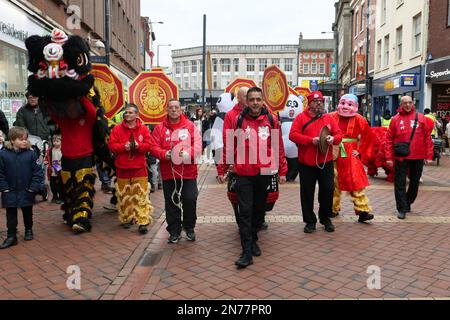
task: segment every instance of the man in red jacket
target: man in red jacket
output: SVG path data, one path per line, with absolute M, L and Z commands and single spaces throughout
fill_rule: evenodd
M 308 97 L 309 108 L 306 110 L 295 119 L 290 132 L 289 139 L 298 145 L 298 149 L 300 168 L 300 184 L 301 200 L 303 219 L 306 224 L 304 231 L 306 233 L 313 233 L 316 229 L 317 218 L 314 212 L 314 195 L 317 181 L 319 185 L 319 219 L 321 224 L 324 225 L 327 232 L 334 232 L 335 229 L 331 221 L 334 186 L 334 173 L 332 145 L 338 145 L 341 143 L 343 136 L 335 119 L 328 114 L 324 114 L 324 99 L 321 91 L 316 91 L 311 93 Z M 326 126 L 330 129 L 330 134 L 327 138 L 327 142 L 329 146 L 328 151 L 326 155 L 320 154 L 318 146 L 320 141 L 319 136 L 322 128 Z
M 240 257 L 235 263 L 238 268 L 244 268 L 253 263 L 253 256 L 261 256 L 261 251 L 257 243 L 257 228 L 260 224 L 259 220 L 264 215 L 266 199 L 268 195 L 268 187 L 274 174 L 279 173 L 281 184 L 286 182 L 287 165 L 284 153 L 284 149 L 280 127 L 278 120 L 270 114 L 269 110 L 263 107 L 262 89 L 255 87 L 248 90 L 247 95 L 247 107 L 242 111 L 232 126 L 230 131 L 226 132 L 228 138 L 224 140 L 224 155 L 227 164 L 234 163 L 234 169 L 237 175 L 236 188 L 238 198 L 239 214 L 238 224 L 243 251 Z M 220 173 L 218 179 L 221 184 L 225 181 L 224 176 Z M 231 136 L 236 137 L 234 140 Z
M 414 202 L 418 193 L 420 179 L 422 175 L 424 163 L 431 164 L 433 157 L 433 142 L 431 138 L 431 133 L 434 127 L 424 115 L 417 112 L 416 111 L 411 97 L 405 95 L 401 100 L 400 108 L 396 111 L 399 113 L 393 117 L 388 130 L 386 138 L 386 157 L 388 166 L 393 167 L 395 161 L 395 168 L 394 172 L 395 176 L 395 196 L 399 219 L 405 219 L 407 213 L 411 212 L 411 206 Z M 394 154 L 394 144 L 401 142 L 406 142 L 410 141 L 411 136 L 416 119 L 416 112 L 417 114 L 417 123 L 415 132 L 410 145 L 410 152 L 408 156 L 404 157 L 399 157 Z M 408 171 L 410 180 L 408 190 L 406 192 L 406 178 Z
M 117 206 L 119 213 L 119 219 L 123 227 L 127 229 L 130 228 L 134 221 L 139 225 L 139 231 L 142 235 L 147 233 L 147 227 L 151 221 L 151 215 L 153 211 L 149 197 L 150 190 L 148 180 L 148 174 L 146 162 L 146 153 L 150 152 L 150 133 L 148 129 L 138 118 L 139 111 L 137 106 L 133 104 L 128 104 L 125 109 L 123 123 L 114 127 L 110 135 L 109 148 L 114 153 L 117 179 L 116 194 L 118 202 Z
M 186 233 L 186 237 L 188 241 L 196 241 L 196 235 L 194 230 L 197 218 L 196 211 L 198 193 L 197 184 L 198 169 L 197 168 L 197 159 L 202 155 L 202 141 L 201 134 L 195 126 L 182 112 L 181 106 L 178 100 L 173 99 L 169 101 L 167 109 L 167 118 L 155 127 L 152 133 L 151 142 L 151 149 L 150 153 L 161 161 L 160 166 L 163 183 L 167 224 L 167 230 L 170 235 L 168 241 L 170 243 L 178 243 L 183 228 Z

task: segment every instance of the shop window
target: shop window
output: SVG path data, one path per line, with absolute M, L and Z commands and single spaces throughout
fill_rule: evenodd
M 26 99 L 25 96 L 27 84 L 27 57 L 25 52 L 8 46 L 6 44 L 0 43 L 0 108 L 4 113 L 11 127 L 15 120 L 17 111 L 24 104 Z

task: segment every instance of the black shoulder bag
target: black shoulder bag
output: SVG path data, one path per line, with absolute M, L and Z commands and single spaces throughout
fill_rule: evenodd
M 410 153 L 410 145 L 413 139 L 416 129 L 418 125 L 418 113 L 416 112 L 415 120 L 412 133 L 408 142 L 400 142 L 394 143 L 394 156 L 399 157 L 407 157 Z

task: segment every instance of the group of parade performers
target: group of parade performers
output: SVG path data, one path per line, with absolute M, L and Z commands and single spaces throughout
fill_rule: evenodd
M 315 219 L 311 217 L 315 183 L 325 183 L 324 190 L 319 193 L 320 211 L 319 218 L 329 232 L 335 231 L 330 219 L 341 212 L 341 192 L 349 192 L 359 222 L 366 222 L 374 218 L 365 190 L 369 183 L 363 164 L 363 159 L 373 159 L 376 152 L 369 124 L 358 112 L 358 98 L 352 94 L 343 95 L 335 112 L 327 114 L 323 108 L 324 100 L 321 92 L 313 92 L 308 97 L 308 106 L 303 109 L 303 100 L 291 94 L 284 110 L 277 115 L 264 105 L 260 90 L 256 89 L 241 88 L 238 93 L 238 102 L 233 101 L 233 96 L 227 98 L 229 105 L 225 110 L 222 124 L 216 127 L 222 140 L 215 146 L 219 182 L 231 181 L 237 176 L 234 187 L 229 185 L 229 198 L 233 204 L 240 229 L 244 258 L 236 265 L 244 267 L 250 263 L 245 253 L 260 254 L 255 233 L 247 228 L 258 229 L 264 222 L 264 216 L 256 217 L 251 228 L 251 206 L 256 206 L 259 211 L 267 212 L 268 206 L 261 207 L 261 203 L 273 204 L 278 196 L 278 182 L 294 181 L 299 170 L 303 190 L 301 194 L 302 206 L 311 213 L 303 212 L 305 221 L 311 227 L 304 232 L 314 231 Z M 150 224 L 152 207 L 148 198 L 147 167 L 130 167 L 130 163 L 143 160 L 138 154 L 150 153 L 149 134 L 137 119 L 136 129 L 130 130 L 125 127 L 115 132 L 113 141 L 109 142 L 110 128 L 100 103 L 99 93 L 94 87 L 94 78 L 90 73 L 89 47 L 83 39 L 77 36 L 67 36 L 63 31 L 55 29 L 50 36 L 33 36 L 25 40 L 29 55 L 29 71 L 33 74 L 29 77 L 28 92 L 39 97 L 42 107 L 47 108 L 60 129 L 62 137 L 62 177 L 64 196 L 64 220 L 74 232 L 81 233 L 91 229 L 95 177 L 93 170 L 95 163 L 101 163 L 103 170 L 109 170 L 110 175 L 117 174 L 116 194 L 121 223 L 127 226 L 135 217 L 143 228 Z M 227 157 L 227 145 L 226 131 L 241 129 L 246 134 L 253 130 L 258 134 L 256 146 L 247 142 L 242 146 L 248 150 L 271 141 L 271 129 L 278 130 L 280 150 L 268 150 L 281 156 L 275 167 L 265 166 L 257 159 L 256 164 L 248 165 L 248 155 L 243 157 L 244 166 Z M 328 145 L 326 154 L 319 153 L 319 134 L 322 127 L 328 127 L 330 132 L 325 138 Z M 250 202 L 245 199 L 250 193 L 264 197 Z M 125 147 L 115 143 L 117 139 L 128 140 Z M 139 110 L 130 109 L 130 120 Z M 163 152 L 161 158 L 170 159 L 170 154 Z M 262 175 L 261 169 L 271 169 L 269 173 Z M 306 190 L 306 185 L 313 190 Z M 244 140 L 250 140 L 248 135 Z

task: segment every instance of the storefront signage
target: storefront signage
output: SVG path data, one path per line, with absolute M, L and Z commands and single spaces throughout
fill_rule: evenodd
M 426 76 L 427 82 L 434 82 L 449 81 L 450 79 L 450 59 L 449 59 L 441 61 L 429 63 L 427 66 L 426 70 Z
M 401 76 L 401 86 L 404 87 L 415 87 L 417 83 L 417 76 L 415 75 L 405 75 Z
M 15 25 L 10 23 L 6 23 L 0 20 L 0 32 L 1 32 L 14 38 L 21 41 L 25 41 L 26 37 L 27 39 L 29 35 L 29 33 L 23 30 L 16 29 Z
M 25 44 L 24 42 L 26 38 L 32 35 L 43 35 L 51 33 L 45 27 L 34 20 L 24 11 L 9 1 L 0 1 L 0 10 L 1 14 L 0 23 L 0 40 L 20 48 L 25 49 Z

